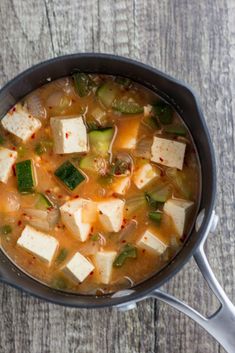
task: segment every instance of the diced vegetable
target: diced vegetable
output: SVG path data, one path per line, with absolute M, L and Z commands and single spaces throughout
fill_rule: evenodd
M 0 145 L 2 145 L 3 144 L 5 140 L 3 136 L 0 134 Z
M 60 214 L 58 209 L 56 208 L 46 210 L 42 210 L 33 208 L 27 208 L 25 209 L 24 210 L 24 215 L 29 224 L 44 231 L 48 231 L 53 229 L 57 223 L 58 223 Z
M 76 90 L 79 96 L 82 97 L 87 96 L 90 92 L 93 85 L 93 83 L 88 75 L 84 73 L 75 73 L 73 76 L 75 87 Z
M 119 76 L 115 78 L 115 82 L 116 82 L 126 88 L 130 86 L 132 82 L 129 78 L 125 77 L 124 77 Z
M 118 85 L 111 81 L 109 81 L 100 86 L 97 91 L 97 95 L 102 104 L 107 108 L 110 108 L 119 91 L 119 89 Z
M 173 134 L 179 136 L 185 136 L 187 133 L 187 131 L 184 126 L 180 125 L 170 125 L 172 126 L 168 126 L 164 128 L 164 132 L 166 133 Z
M 128 216 L 129 216 L 135 212 L 135 211 L 140 210 L 145 206 L 146 206 L 146 200 L 145 195 L 141 195 L 143 194 L 132 197 L 133 198 L 127 199 L 126 203 L 125 208 L 126 211 Z
M 65 161 L 55 172 L 55 176 L 67 186 L 70 190 L 74 190 L 77 186 L 85 180 L 85 176 L 69 161 Z
M 35 204 L 35 208 L 38 209 L 44 210 L 53 207 L 53 205 L 50 201 L 44 194 L 40 193 L 39 192 L 36 203 Z
M 110 146 L 114 133 L 114 128 L 102 128 L 97 130 L 93 130 L 88 133 L 91 151 L 97 154 L 98 155 L 102 155 L 102 156 L 106 155 L 109 151 Z
M 41 155 L 44 153 L 48 152 L 49 151 L 53 148 L 53 141 L 51 140 L 43 140 L 41 141 L 36 145 L 34 150 L 36 154 L 40 156 Z
M 0 232 L 2 235 L 6 235 L 12 232 L 12 227 L 9 225 L 7 224 L 0 227 Z
M 104 124 L 106 121 L 106 112 L 98 106 L 96 108 L 91 111 L 90 115 L 95 119 L 97 125 L 98 124 Z
M 24 193 L 31 193 L 33 192 L 36 185 L 36 181 L 35 180 L 33 164 L 32 160 L 27 160 L 20 162 L 16 163 L 16 166 L 15 171 L 16 169 L 17 184 L 19 192 Z
M 101 126 L 98 122 L 94 121 L 90 122 L 91 121 L 86 121 L 86 124 L 88 132 L 89 132 L 93 130 L 97 130 L 101 128 Z
M 162 218 L 162 214 L 163 216 L 162 212 L 156 211 L 151 211 L 153 212 L 149 212 L 149 218 L 153 221 L 159 225 L 160 225 Z
M 62 248 L 59 253 L 55 260 L 57 264 L 63 262 L 66 258 L 68 254 L 68 249 L 64 248 Z
M 101 175 L 105 175 L 107 171 L 107 160 L 102 157 L 97 156 L 93 155 L 87 155 L 80 160 L 79 167 L 82 169 L 89 170 L 90 172 L 94 172 L 99 174 Z
M 153 109 L 160 121 L 163 125 L 172 123 L 173 118 L 173 110 L 170 105 L 162 101 L 158 101 L 153 107 Z
M 112 107 L 115 110 L 122 113 L 123 114 L 138 114 L 143 113 L 144 110 L 143 107 L 136 102 L 132 100 L 128 99 L 118 99 L 113 102 Z
M 171 195 L 171 187 L 167 184 L 163 185 L 158 186 L 155 190 L 154 190 L 150 192 L 146 192 L 145 195 L 145 197 L 150 207 L 155 207 L 159 204 L 157 203 L 163 203 L 167 201 L 167 200 Z
M 108 174 L 106 175 L 100 176 L 97 180 L 97 182 L 103 186 L 107 186 L 113 183 L 113 179 L 114 180 L 112 175 Z
M 123 240 L 124 239 L 126 240 L 129 236 L 133 236 L 133 234 L 135 231 L 137 227 L 137 221 L 133 219 L 131 219 L 119 233 L 118 236 L 119 241 Z
M 53 288 L 63 290 L 67 288 L 67 282 L 64 278 L 60 276 L 57 276 L 52 280 L 51 285 Z
M 19 146 L 17 150 L 18 154 L 18 157 L 22 158 L 23 157 L 24 157 L 27 151 L 27 148 L 23 145 L 21 146 Z
M 113 264 L 114 267 L 120 267 L 124 265 L 125 261 L 129 258 L 136 258 L 137 256 L 137 251 L 136 247 L 135 247 L 131 244 L 126 244 L 116 258 Z
M 94 241 L 98 241 L 100 238 L 99 233 L 96 233 L 92 235 L 91 240 Z
M 160 129 L 160 125 L 158 121 L 156 116 L 150 116 L 145 118 L 141 121 L 151 129 L 156 130 Z
M 166 174 L 174 186 L 183 194 L 186 199 L 190 199 L 191 193 L 191 191 L 188 182 L 187 177 L 184 171 L 180 171 L 176 169 L 178 168 L 169 168 L 166 170 Z

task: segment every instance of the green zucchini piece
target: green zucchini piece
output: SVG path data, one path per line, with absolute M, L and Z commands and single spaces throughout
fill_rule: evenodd
M 159 119 L 161 123 L 161 124 L 165 125 L 166 124 L 171 124 L 173 119 L 173 110 L 170 105 L 162 101 L 159 101 L 159 102 L 154 105 L 153 104 L 153 109 L 155 113 Z
M 85 176 L 69 161 L 65 161 L 55 172 L 55 176 L 71 190 L 73 190 L 81 183 L 85 180 Z
M 123 99 L 118 99 L 120 100 L 115 100 L 112 105 L 112 108 L 117 111 L 122 113 L 123 114 L 138 114 L 143 113 L 144 109 L 143 106 L 140 105 L 136 102 L 131 100 Z
M 115 82 L 116 82 L 126 88 L 130 86 L 132 82 L 129 78 L 125 77 L 119 76 L 115 78 Z
M 18 154 L 18 157 L 22 158 L 23 157 L 24 157 L 27 151 L 27 149 L 24 145 L 20 145 L 22 146 L 19 146 L 17 150 Z
M 6 235 L 12 232 L 12 227 L 9 225 L 7 224 L 0 227 L 0 232 L 2 235 Z
M 97 95 L 102 104 L 107 108 L 110 108 L 119 91 L 119 87 L 114 82 L 110 81 L 109 81 L 100 86 L 97 91 Z
M 137 256 L 137 251 L 136 247 L 135 247 L 131 244 L 126 244 L 121 251 L 117 256 L 115 260 L 114 261 L 113 266 L 116 267 L 122 267 L 127 259 L 130 258 L 136 258 Z
M 159 225 L 160 225 L 162 219 L 162 215 L 163 215 L 161 212 L 157 211 L 152 211 L 150 212 L 149 213 L 149 219 L 150 219 Z
M 33 161 L 31 160 L 26 160 L 16 163 L 16 174 L 18 191 L 21 193 L 31 193 L 33 192 L 36 185 L 36 183 L 34 173 Z
M 99 176 L 99 178 L 97 178 L 97 181 L 100 185 L 105 186 L 111 185 L 113 182 L 113 176 L 109 174 L 105 175 Z
M 186 136 L 187 132 L 186 128 L 184 126 L 180 125 L 170 125 L 172 126 L 168 126 L 164 128 L 164 132 L 166 133 L 173 134 L 179 136 Z
M 151 129 L 156 130 L 160 129 L 160 125 L 158 121 L 156 116 L 152 116 L 145 118 L 143 121 L 143 123 L 149 127 Z
M 79 166 L 82 170 L 83 169 L 91 171 L 95 171 L 95 160 L 94 162 L 95 156 L 89 155 L 88 155 L 84 157 L 80 160 Z
M 53 288 L 63 290 L 67 288 L 67 281 L 61 276 L 57 276 L 55 277 L 54 277 L 51 283 L 51 285 Z
M 44 194 L 40 193 L 39 192 L 37 200 L 35 204 L 35 208 L 38 209 L 45 210 L 50 208 L 54 206 L 53 205 L 50 201 Z
M 62 248 L 59 253 L 55 260 L 57 264 L 63 262 L 66 258 L 68 254 L 68 250 L 66 248 Z
M 49 151 L 53 148 L 53 141 L 51 140 L 43 140 L 41 141 L 36 145 L 34 150 L 36 154 L 40 156 L 41 155 L 44 153 L 48 152 Z
M 77 92 L 80 97 L 84 97 L 88 95 L 90 92 L 92 88 L 93 84 L 90 78 L 87 74 L 83 73 L 75 73 L 73 76 L 75 88 Z
M 145 197 L 150 207 L 157 207 L 158 205 L 158 203 L 163 203 L 167 201 L 167 199 L 171 196 L 172 190 L 171 192 L 171 187 L 168 184 L 160 186 L 154 190 L 150 192 L 146 192 L 145 195 Z
M 113 128 L 100 128 L 102 129 L 94 130 L 90 131 L 88 134 L 90 145 L 91 151 L 98 155 L 104 156 L 105 155 L 109 152 L 109 148 L 114 134 L 115 129 Z

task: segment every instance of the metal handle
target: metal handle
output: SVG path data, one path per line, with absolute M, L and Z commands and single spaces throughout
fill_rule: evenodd
M 220 308 L 212 315 L 208 317 L 205 317 L 185 303 L 174 297 L 160 290 L 155 290 L 152 294 L 152 296 L 165 302 L 182 312 L 194 320 L 212 335 L 224 348 L 229 353 L 235 353 L 235 308 L 231 301 L 228 298 L 223 289 L 218 282 L 209 264 L 204 251 L 204 245 L 208 232 L 205 236 L 203 241 L 194 255 L 194 258 L 204 278 L 213 292 L 220 302 Z

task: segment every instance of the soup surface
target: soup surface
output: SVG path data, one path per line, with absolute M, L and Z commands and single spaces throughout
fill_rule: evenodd
M 125 78 L 77 73 L 71 77 L 66 77 L 49 83 L 34 91 L 13 107 L 1 121 L 0 134 L 0 217 L 1 248 L 20 268 L 38 280 L 52 287 L 66 291 L 99 295 L 135 285 L 157 272 L 178 252 L 194 219 L 200 192 L 200 170 L 196 152 L 189 132 L 177 113 L 154 93 Z

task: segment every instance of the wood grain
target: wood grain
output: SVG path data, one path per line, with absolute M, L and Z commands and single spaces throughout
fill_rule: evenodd
M 193 86 L 199 94 L 215 147 L 218 169 L 217 212 L 220 216 L 220 223 L 215 235 L 211 235 L 207 244 L 207 253 L 215 273 L 231 299 L 235 302 L 235 222 L 234 211 L 235 201 L 234 178 L 235 133 L 234 126 L 235 102 L 235 0 L 147 0 L 112 0 L 108 1 L 102 0 L 0 0 L 0 84 L 2 85 L 24 69 L 45 59 L 67 53 L 90 51 L 115 53 L 138 59 L 184 80 Z M 59 352 L 74 353 L 108 352 L 117 353 L 215 353 L 224 351 L 207 333 L 186 317 L 167 306 L 152 300 L 140 303 L 137 310 L 121 313 L 114 309 L 96 310 L 84 310 L 70 309 L 49 304 L 30 297 L 1 283 L 0 288 L 0 353 L 55 353 Z M 217 306 L 216 299 L 212 297 L 192 260 L 180 273 L 165 286 L 166 290 L 185 300 L 204 313 L 213 311 Z

